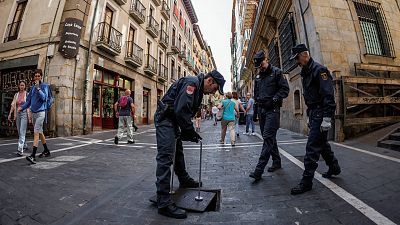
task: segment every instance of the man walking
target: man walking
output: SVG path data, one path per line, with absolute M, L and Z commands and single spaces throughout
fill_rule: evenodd
M 38 145 L 39 137 L 44 147 L 44 151 L 39 155 L 40 158 L 44 157 L 48 157 L 51 155 L 49 150 L 47 146 L 45 137 L 43 133 L 43 125 L 48 107 L 48 101 L 50 101 L 51 91 L 49 85 L 46 83 L 42 82 L 43 74 L 41 69 L 36 69 L 34 76 L 34 82 L 24 104 L 18 109 L 19 113 L 30 107 L 32 114 L 34 129 L 34 137 L 32 153 L 31 155 L 25 158 L 32 164 L 36 164 L 36 153 Z
M 268 172 L 273 172 L 276 170 L 281 168 L 281 159 L 280 157 L 276 139 L 277 132 L 280 126 L 280 109 L 283 99 L 288 96 L 289 90 L 288 82 L 280 69 L 271 65 L 264 51 L 258 51 L 254 57 L 254 62 L 255 68 L 259 68 L 259 74 L 256 76 L 254 88 L 254 95 L 258 110 L 261 132 L 263 139 L 263 145 L 259 160 L 254 172 L 250 173 L 250 177 L 256 180 L 260 180 L 266 166 L 269 160 L 270 156 L 272 156 L 273 164 L 268 170 Z
M 248 92 L 246 96 L 247 100 L 247 104 L 245 112 L 246 114 L 246 132 L 243 134 L 248 135 L 254 135 L 255 130 L 255 126 L 253 118 L 254 116 L 254 103 L 255 103 L 253 98 L 251 98 L 251 94 L 249 93 Z M 251 134 L 250 131 L 249 129 L 251 125 Z
M 225 81 L 223 77 L 216 69 L 205 75 L 191 76 L 184 77 L 173 83 L 159 103 L 154 118 L 156 130 L 157 148 L 158 153 L 156 159 L 157 163 L 156 176 L 157 197 L 158 213 L 165 216 L 180 219 L 186 218 L 187 216 L 185 211 L 176 207 L 170 195 L 170 180 L 172 175 L 170 169 L 173 162 L 173 157 L 175 157 L 175 172 L 178 177 L 181 188 L 195 188 L 199 186 L 199 182 L 190 177 L 186 170 L 183 150 L 182 141 L 198 142 L 201 138 L 199 134 L 194 130 L 192 119 L 200 107 L 204 94 L 214 94 L 217 90 L 222 94 Z
M 135 114 L 135 108 L 133 103 L 133 99 L 130 97 L 131 93 L 132 92 L 128 89 L 126 90 L 125 91 L 125 96 L 121 96 L 118 101 L 114 104 L 114 108 L 116 112 L 116 117 L 119 118 L 118 129 L 117 134 L 114 139 L 114 144 L 118 144 L 122 137 L 125 129 L 126 129 L 127 137 L 127 144 L 131 144 L 135 143 L 133 137 L 133 130 L 132 126 L 133 122 L 132 119 L 134 118 L 131 116 Z
M 304 158 L 304 165 L 305 169 L 303 173 L 303 177 L 300 183 L 295 187 L 291 189 L 291 194 L 294 195 L 303 193 L 311 190 L 313 185 L 312 181 L 314 176 L 315 171 L 318 166 L 319 155 L 321 155 L 329 167 L 328 171 L 321 176 L 329 178 L 333 175 L 339 175 L 341 171 L 340 167 L 329 144 L 327 139 L 328 131 L 331 127 L 331 118 L 333 117 L 336 106 L 334 98 L 334 90 L 332 82 L 332 77 L 328 69 L 312 59 L 309 52 L 309 51 L 304 44 L 300 44 L 292 48 L 292 59 L 296 59 L 297 62 L 302 68 L 301 72 L 304 97 L 307 108 L 307 113 L 310 129 L 306 149 L 306 154 Z

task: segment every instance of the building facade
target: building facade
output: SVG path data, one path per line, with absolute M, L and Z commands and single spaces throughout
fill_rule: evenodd
M 55 135 L 64 136 L 88 133 L 94 130 L 115 128 L 117 123 L 113 105 L 125 89 L 131 89 L 136 108 L 137 124 L 152 124 L 157 102 L 173 82 L 180 77 L 196 74 L 192 45 L 194 37 L 193 27 L 198 21 L 190 0 L 70 0 L 47 1 L 44 5 L 42 0 L 6 0 L 0 2 L 0 14 L 5 16 L 0 17 L 0 29 L 3 38 L 0 44 L 0 93 L 1 133 L 9 129 L 6 119 L 10 108 L 11 101 L 20 80 L 27 80 L 30 87 L 35 68 L 44 69 L 44 80 L 51 85 L 56 102 L 49 113 L 48 131 Z
M 334 78 L 335 91 L 337 106 L 335 117 L 335 124 L 331 137 L 338 141 L 382 126 L 400 121 L 400 19 L 400 12 L 399 1 L 393 0 L 337 0 L 333 1 L 317 0 L 312 1 L 294 0 L 262 0 L 259 5 L 246 56 L 245 70 L 241 70 L 241 80 L 249 85 L 252 78 L 256 73 L 251 59 L 256 51 L 263 49 L 268 53 L 271 64 L 280 68 L 286 73 L 290 87 L 290 93 L 282 108 L 281 119 L 281 126 L 297 132 L 306 133 L 308 129 L 306 123 L 307 119 L 306 108 L 302 96 L 303 91 L 301 82 L 300 69 L 294 62 L 290 60 L 291 48 L 297 44 L 304 43 L 309 47 L 311 55 L 315 60 L 327 66 Z

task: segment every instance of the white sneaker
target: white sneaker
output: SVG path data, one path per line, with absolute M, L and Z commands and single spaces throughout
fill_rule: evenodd
M 254 132 L 249 135 L 253 136 L 255 135 L 255 134 Z
M 249 133 L 245 132 L 243 132 L 243 135 L 249 135 Z

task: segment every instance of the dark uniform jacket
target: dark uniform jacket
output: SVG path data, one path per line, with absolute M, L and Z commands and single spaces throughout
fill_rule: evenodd
M 288 96 L 289 90 L 289 86 L 287 81 L 281 70 L 269 64 L 267 70 L 259 73 L 256 77 L 255 81 L 254 94 L 254 98 L 259 107 L 272 108 L 282 105 L 282 100 Z M 273 98 L 278 99 L 278 105 L 273 105 Z
M 189 130 L 193 130 L 193 124 L 191 119 L 195 116 L 196 112 L 199 110 L 203 97 L 204 74 L 201 74 L 197 76 L 189 76 L 181 78 L 173 84 L 171 86 L 162 99 L 161 102 L 168 106 L 170 110 L 169 117 L 173 117 L 173 120 L 177 122 L 179 126 L 182 131 Z
M 303 90 L 305 102 L 309 110 L 310 109 L 320 107 L 323 111 L 323 117 L 327 117 L 331 118 L 334 114 L 336 106 L 334 96 L 334 90 L 332 82 L 333 79 L 329 71 L 326 67 L 322 65 L 310 58 L 308 65 L 302 68 L 301 74 L 302 78 Z M 307 109 L 307 115 L 308 111 Z

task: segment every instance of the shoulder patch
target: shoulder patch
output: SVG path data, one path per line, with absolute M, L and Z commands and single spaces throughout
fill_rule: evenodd
M 323 80 L 327 80 L 328 78 L 328 76 L 326 72 L 322 73 L 321 72 L 321 77 Z
M 192 95 L 194 92 L 196 88 L 195 86 L 189 85 L 188 85 L 186 89 L 186 93 Z

